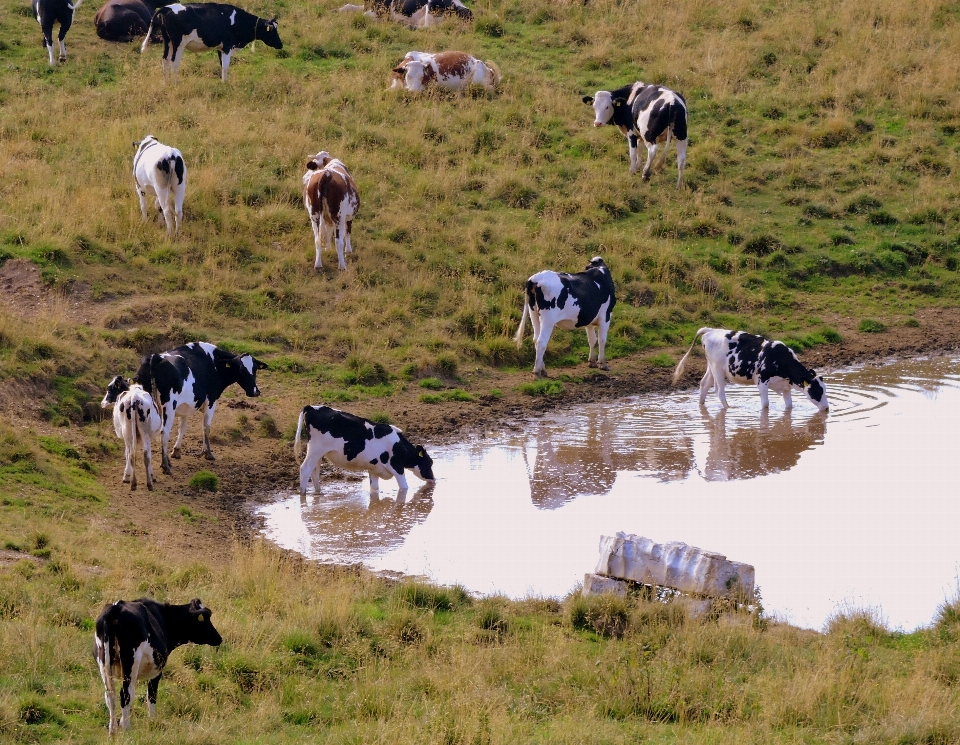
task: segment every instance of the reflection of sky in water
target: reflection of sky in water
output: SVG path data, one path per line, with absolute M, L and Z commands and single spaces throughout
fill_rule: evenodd
M 622 531 L 644 535 L 660 542 L 678 540 L 755 565 L 767 610 L 797 624 L 818 628 L 835 609 L 846 606 L 878 608 L 891 626 L 909 629 L 929 623 L 945 596 L 956 590 L 960 559 L 960 502 L 951 467 L 960 438 L 960 361 L 939 359 L 904 363 L 828 375 L 827 384 L 832 410 L 824 417 L 799 395 L 792 413 L 783 412 L 780 396 L 771 396 L 771 412 L 760 412 L 757 391 L 746 387 L 728 389 L 731 406 L 725 413 L 712 395 L 702 411 L 692 390 L 585 407 L 574 412 L 537 420 L 519 433 L 491 433 L 466 445 L 431 450 L 439 480 L 434 488 L 411 492 L 398 503 L 395 482 L 382 482 L 381 499 L 371 499 L 367 481 L 326 480 L 321 495 L 310 494 L 304 506 L 297 495 L 262 508 L 268 537 L 305 555 L 430 576 L 438 582 L 487 593 L 564 595 L 597 563 L 599 537 Z

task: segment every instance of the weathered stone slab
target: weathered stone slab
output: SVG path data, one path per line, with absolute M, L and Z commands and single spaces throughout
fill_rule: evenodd
M 587 573 L 584 577 L 582 595 L 587 595 L 600 594 L 608 592 L 623 596 L 627 594 L 628 583 L 622 580 L 591 573 Z
M 711 597 L 725 597 L 738 600 L 752 598 L 756 572 L 752 565 L 728 560 L 723 554 L 705 551 L 681 542 L 656 543 L 649 538 L 620 532 L 615 536 L 601 536 L 599 561 L 595 570 L 596 574 L 647 584 L 673 588 L 682 592 Z

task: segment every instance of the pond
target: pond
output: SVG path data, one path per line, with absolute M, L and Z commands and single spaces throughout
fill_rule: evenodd
M 801 395 L 790 413 L 773 393 L 769 412 L 761 412 L 757 390 L 744 386 L 727 387 L 730 407 L 724 411 L 713 393 L 701 409 L 694 390 L 642 396 L 580 408 L 527 422 L 511 422 L 460 445 L 430 449 L 438 482 L 420 489 L 414 476 L 408 494 L 398 494 L 395 481 L 382 482 L 380 495 L 370 495 L 368 480 L 328 477 L 319 494 L 277 494 L 275 502 L 258 508 L 266 538 L 321 561 L 361 562 L 375 570 L 393 570 L 486 594 L 564 596 L 597 565 L 599 537 L 622 531 L 646 536 L 658 542 L 681 541 L 754 565 L 767 613 L 794 624 L 819 629 L 837 610 L 874 609 L 891 629 L 911 630 L 931 623 L 940 603 L 957 595 L 960 570 L 960 494 L 951 465 L 960 455 L 960 358 L 931 358 L 837 371 L 825 376 L 831 409 L 823 415 Z

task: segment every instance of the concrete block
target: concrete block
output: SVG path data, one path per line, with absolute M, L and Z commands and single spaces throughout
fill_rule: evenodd
M 626 595 L 628 586 L 626 582 L 621 580 L 609 577 L 605 577 L 591 573 L 587 573 L 584 577 L 582 595 L 586 596 L 610 592 L 622 596 Z
M 600 575 L 651 585 L 668 587 L 687 593 L 710 597 L 725 597 L 733 599 L 750 599 L 754 593 L 755 571 L 752 565 L 728 560 L 723 554 L 705 551 L 681 542 L 656 543 L 649 538 L 620 532 L 615 536 L 600 536 L 600 557 L 595 572 Z

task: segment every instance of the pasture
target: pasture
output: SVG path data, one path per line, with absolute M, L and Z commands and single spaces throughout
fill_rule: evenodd
M 210 466 L 229 490 L 238 462 L 273 480 L 297 478 L 290 445 L 296 409 L 321 402 L 416 419 L 415 407 L 467 409 L 483 398 L 527 409 L 586 374 L 586 334 L 555 332 L 545 362 L 557 379 L 531 384 L 532 346 L 514 347 L 525 278 L 542 269 L 580 271 L 595 254 L 609 265 L 619 295 L 606 350 L 612 370 L 604 395 L 618 394 L 618 365 L 662 380 L 699 326 L 720 326 L 773 335 L 806 352 L 862 333 L 873 352 L 908 348 L 901 339 L 933 339 L 959 298 L 960 13 L 950 2 L 700 2 L 484 0 L 471 4 L 476 20 L 420 31 L 335 10 L 340 2 L 257 1 L 243 8 L 278 21 L 283 51 L 257 46 L 236 52 L 225 84 L 214 52 L 185 56 L 177 86 L 162 82 L 159 47 L 104 43 L 93 34 L 95 4 L 82 4 L 66 41 L 70 59 L 50 68 L 36 21 L 23 0 L 0 0 L 0 680 L 0 741 L 98 743 L 106 739 L 106 710 L 92 655 L 92 622 L 104 601 L 144 594 L 179 603 L 199 595 L 215 612 L 224 647 L 175 651 L 152 725 L 137 702 L 133 736 L 173 743 L 303 742 L 675 742 L 954 742 L 960 738 L 957 601 L 947 602 L 929 628 L 907 635 L 891 633 L 868 611 L 850 610 L 817 635 L 773 623 L 697 624 L 644 598 L 604 605 L 579 601 L 472 599 L 460 591 L 385 582 L 358 570 L 311 567 L 244 538 L 229 498 L 192 491 L 186 483 L 201 464 L 190 453 L 158 487 L 144 517 L 120 482 L 119 447 L 97 407 L 110 378 L 135 371 L 141 355 L 200 339 L 268 361 L 258 413 L 221 410 L 214 428 L 221 460 Z M 675 191 L 675 151 L 647 185 L 628 175 L 627 144 L 613 127 L 595 129 L 583 96 L 638 80 L 665 84 L 685 96 L 691 120 L 685 190 Z M 308 157 L 322 148 L 348 165 L 362 196 L 346 272 L 338 272 L 330 250 L 318 274 L 300 180 Z M 134 143 L 149 133 L 181 151 L 189 171 L 182 230 L 174 241 L 156 221 L 142 224 L 131 172 Z M 496 63 L 504 78 L 497 90 L 460 94 L 388 92 L 391 70 L 409 50 L 457 49 Z

